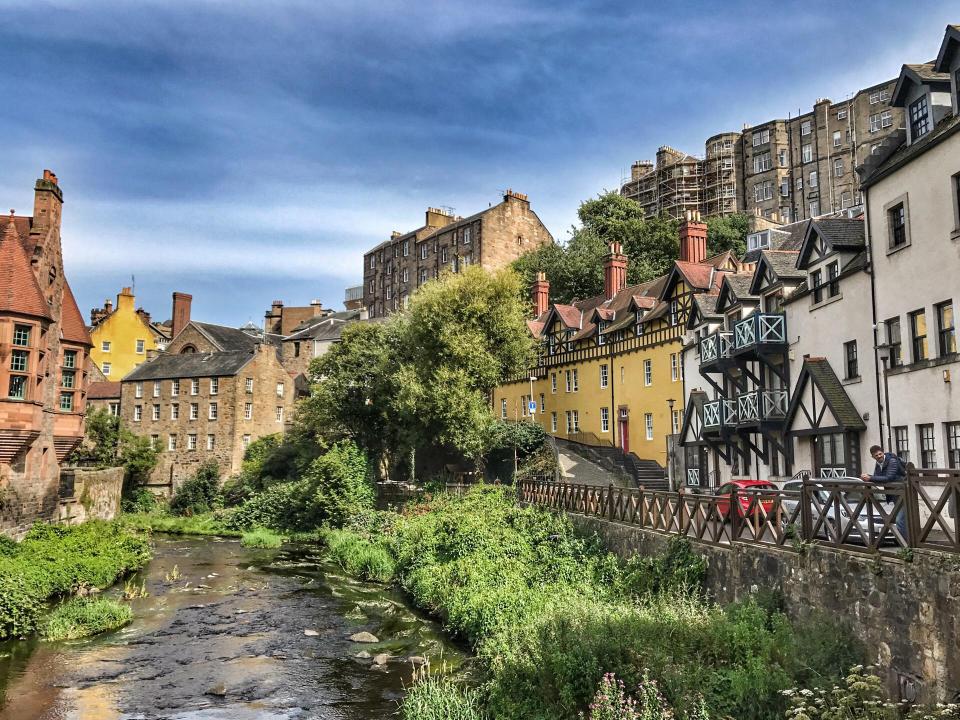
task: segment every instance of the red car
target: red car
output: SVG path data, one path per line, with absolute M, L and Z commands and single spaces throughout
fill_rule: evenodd
M 746 490 L 777 490 L 776 486 L 768 481 L 750 480 L 734 480 L 721 485 L 715 492 L 717 499 L 716 506 L 720 517 L 727 521 L 731 516 L 731 500 L 734 486 L 737 490 L 737 505 L 735 511 L 739 518 L 744 518 L 750 510 L 752 495 L 746 492 L 740 492 Z M 753 507 L 752 515 L 758 514 L 761 506 L 766 514 L 772 511 L 773 505 L 773 498 L 761 498 Z

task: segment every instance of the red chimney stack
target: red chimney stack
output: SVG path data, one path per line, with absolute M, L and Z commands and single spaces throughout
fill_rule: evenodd
M 534 317 L 539 318 L 542 314 L 546 312 L 549 306 L 549 289 L 550 285 L 546 277 L 544 272 L 538 272 L 533 287 Z
M 701 221 L 699 212 L 688 212 L 686 218 L 679 228 L 680 252 L 680 260 L 693 263 L 701 263 L 707 258 L 707 224 Z
M 610 254 L 606 257 L 604 265 L 604 291 L 606 299 L 610 300 L 621 290 L 626 286 L 627 258 L 622 252 L 622 247 L 619 242 L 615 241 L 610 243 Z
M 174 291 L 173 296 L 172 323 L 172 338 L 175 338 L 180 331 L 190 322 L 192 295 Z

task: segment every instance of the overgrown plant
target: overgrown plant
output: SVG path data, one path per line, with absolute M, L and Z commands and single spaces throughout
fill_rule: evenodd
M 90 636 L 122 627 L 132 621 L 132 611 L 129 606 L 107 598 L 75 598 L 59 606 L 45 618 L 41 630 L 43 638 L 50 641 L 72 640 Z
M 174 515 L 189 516 L 209 512 L 220 505 L 219 487 L 220 483 L 220 470 L 217 461 L 212 459 L 203 463 L 192 476 L 180 485 L 170 501 L 170 510 Z

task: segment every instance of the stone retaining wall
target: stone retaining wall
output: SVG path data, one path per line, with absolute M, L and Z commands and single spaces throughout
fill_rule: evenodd
M 78 524 L 91 519 L 112 520 L 120 511 L 121 495 L 125 468 L 119 467 L 100 469 L 66 467 L 61 470 L 61 488 L 69 488 L 72 482 L 73 491 L 71 495 L 60 498 L 59 521 L 66 524 Z
M 811 618 L 818 610 L 848 624 L 860 635 L 872 661 L 882 669 L 893 697 L 926 702 L 960 699 L 960 556 L 916 550 L 911 561 L 814 546 L 802 553 L 787 549 L 740 543 L 728 548 L 692 540 L 693 548 L 708 560 L 706 588 L 721 604 L 736 601 L 760 590 L 779 591 L 785 600 L 787 615 L 799 620 Z M 626 560 L 635 554 L 652 555 L 665 551 L 670 536 L 620 523 L 567 513 L 578 530 L 599 534 L 611 552 Z

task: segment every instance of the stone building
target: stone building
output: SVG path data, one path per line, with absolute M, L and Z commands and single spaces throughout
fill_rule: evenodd
M 631 180 L 622 186 L 620 194 L 638 202 L 649 217 L 664 214 L 675 219 L 682 219 L 690 212 L 700 212 L 702 196 L 706 195 L 702 160 L 666 145 L 658 149 L 655 163 L 648 160 L 634 163 L 631 169 Z M 712 168 L 715 174 L 724 164 L 721 159 L 720 165 Z
M 150 314 L 142 308 L 135 308 L 135 297 L 131 287 L 123 287 L 117 297 L 116 306 L 108 299 L 102 308 L 92 308 L 90 333 L 93 344 L 90 357 L 107 379 L 120 379 L 155 352 L 163 350 L 170 341 L 172 327 L 153 322 Z
M 960 79 L 960 26 L 948 26 L 935 62 L 904 65 L 891 96 L 892 105 L 907 116 L 907 128 L 888 138 L 860 169 L 865 199 L 873 298 L 872 323 L 876 331 L 876 371 L 881 380 L 878 390 L 884 410 L 883 444 L 920 468 L 960 466 L 960 363 L 957 347 L 955 309 L 960 301 Z
M 554 240 L 532 208 L 526 195 L 508 189 L 500 203 L 466 218 L 459 217 L 438 208 L 428 208 L 424 226 L 406 233 L 394 232 L 390 239 L 365 254 L 363 270 L 364 286 L 363 303 L 372 319 L 405 307 L 416 288 L 445 271 L 457 272 L 461 267 L 474 263 L 489 270 L 501 269 L 520 256 Z
M 293 331 L 282 339 L 282 361 L 284 366 L 293 377 L 307 376 L 309 367 L 312 360 L 325 354 L 335 343 L 339 342 L 342 332 L 349 324 L 367 320 L 366 310 L 357 309 L 327 314 L 306 320 L 292 330 Z
M 103 410 L 114 416 L 120 416 L 121 388 L 121 381 L 93 381 L 89 383 L 87 394 L 87 413 L 97 410 Z
M 300 324 L 313 318 L 325 316 L 331 314 L 332 310 L 324 309 L 320 300 L 313 300 L 309 306 L 285 306 L 282 300 L 273 300 L 270 309 L 265 312 L 264 330 L 268 333 L 285 336 L 291 333 Z
M 83 439 L 90 338 L 64 272 L 61 245 L 62 192 L 55 174 L 46 169 L 35 184 L 33 216 L 17 216 L 13 211 L 3 223 L 0 245 L 0 452 L 0 533 L 20 537 L 34 521 L 55 519 L 58 510 L 61 462 Z

